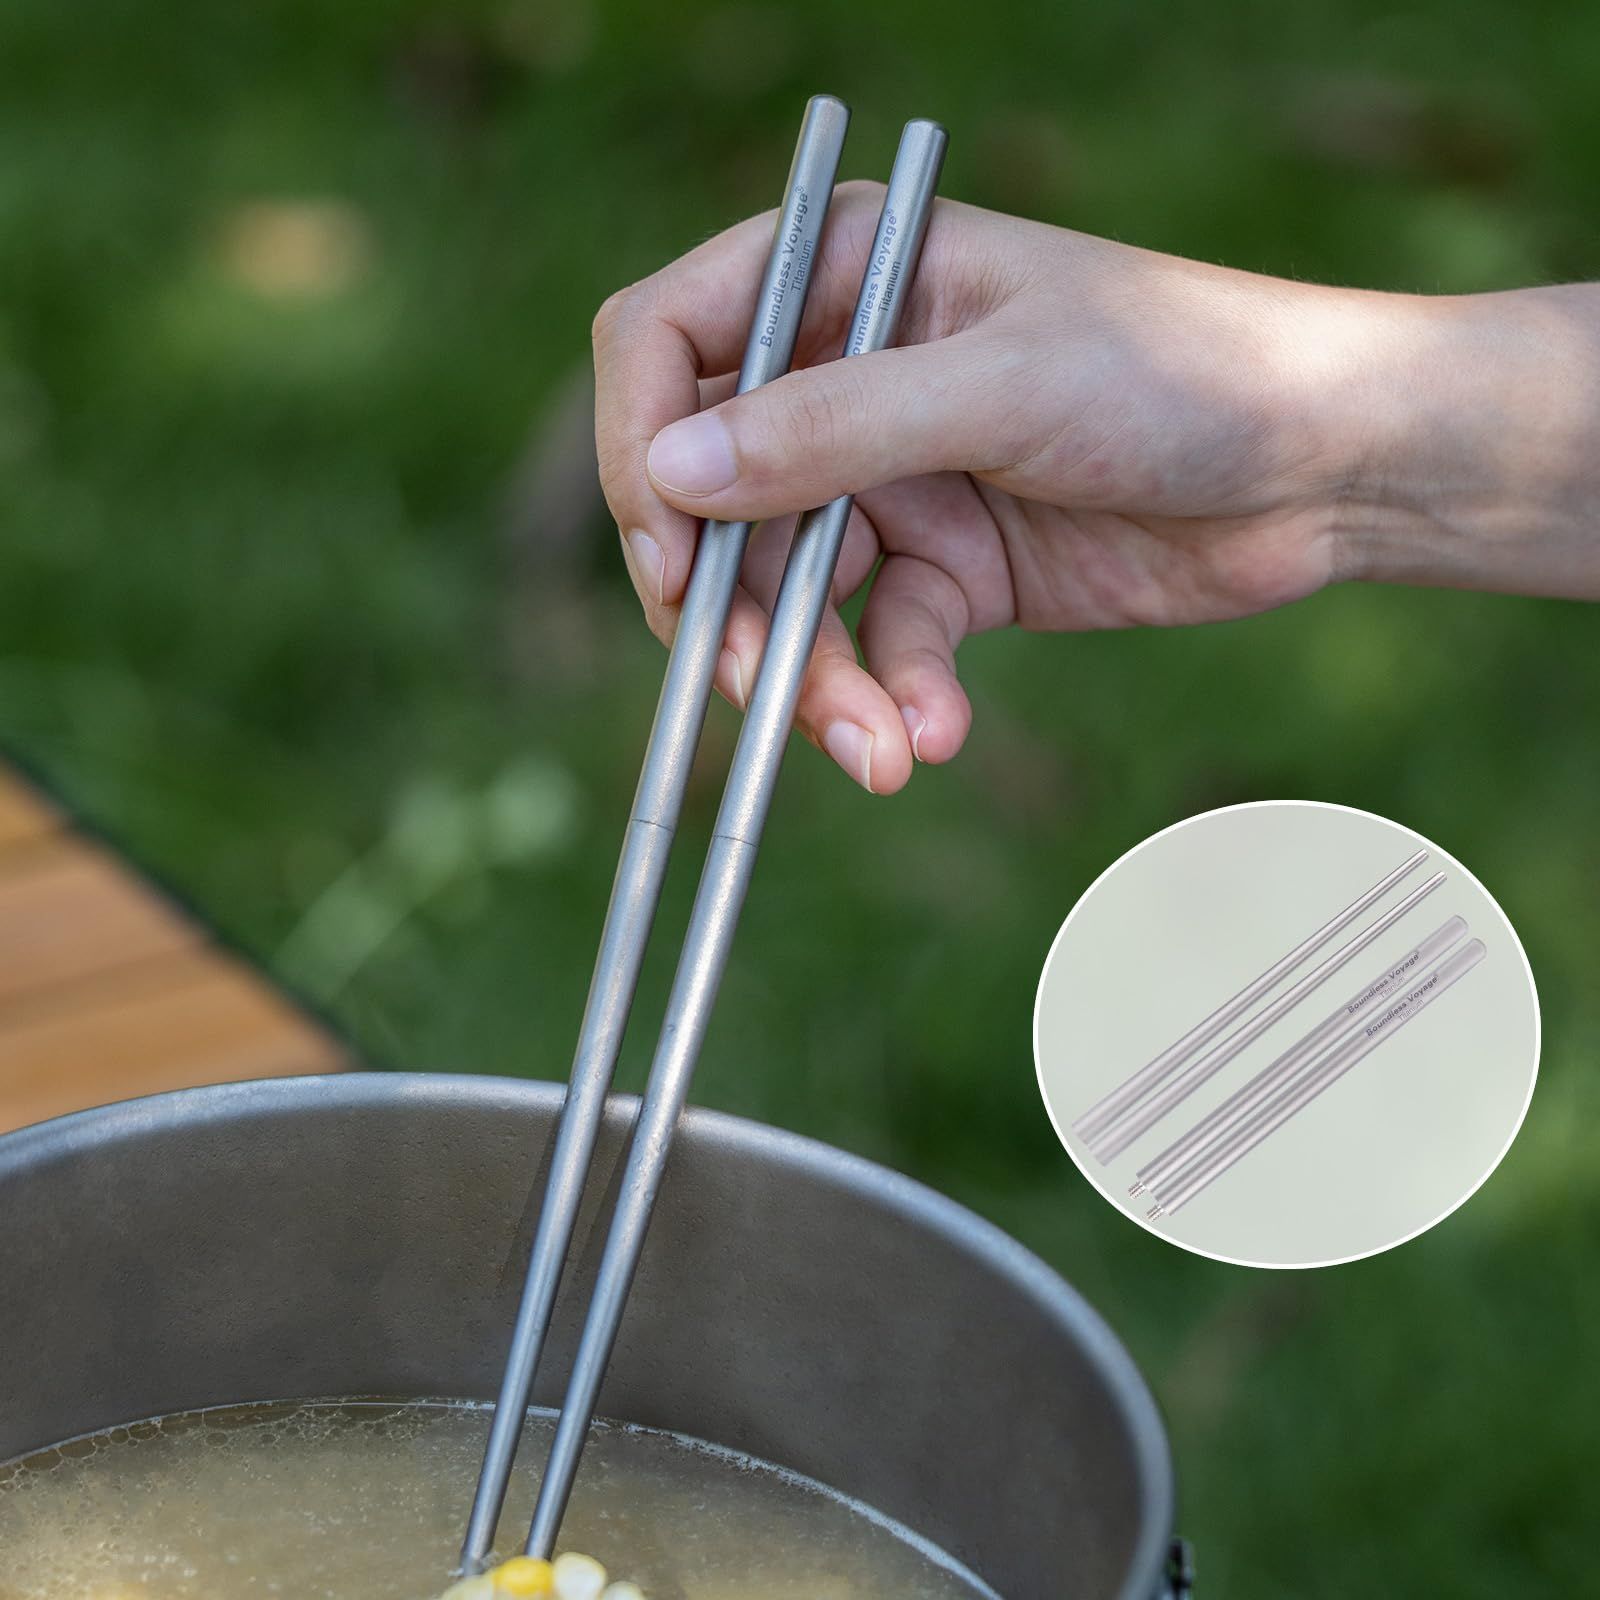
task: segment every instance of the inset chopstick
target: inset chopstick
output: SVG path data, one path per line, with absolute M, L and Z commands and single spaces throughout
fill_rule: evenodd
M 548 1556 L 559 1530 L 659 1189 L 674 1129 L 682 1111 L 744 900 L 806 671 L 829 596 L 854 497 L 846 495 L 802 517 L 796 528 L 688 927 L 607 1239 L 525 1549 L 533 1556 Z M 845 356 L 879 351 L 891 343 L 916 269 L 948 138 L 939 124 L 920 120 L 907 123 L 896 156 L 846 343 Z
M 708 521 L 702 529 L 625 835 L 560 1119 L 529 1266 L 460 1558 L 462 1573 L 479 1572 L 490 1553 L 527 1407 L 628 1019 L 706 711 L 751 524 Z M 849 110 L 840 100 L 823 95 L 808 102 L 754 309 L 737 387 L 741 394 L 784 374 L 792 358 L 848 126 Z
M 1089 1142 L 1099 1137 L 1113 1121 L 1148 1098 L 1167 1078 L 1301 964 L 1427 859 L 1428 851 L 1422 848 L 1307 938 L 1201 1022 L 1096 1103 L 1072 1124 L 1073 1131 Z
M 1272 1026 L 1446 881 L 1444 872 L 1438 872 L 1419 886 L 1203 1057 L 1184 1066 L 1168 1084 L 1144 1104 L 1109 1124 L 1091 1149 L 1102 1165 L 1112 1160 L 1204 1084 Z
M 1261 1103 L 1290 1073 L 1351 1028 L 1357 1019 L 1411 976 L 1421 972 L 1467 933 L 1467 923 L 1459 916 L 1452 916 L 1386 971 L 1368 983 L 1188 1131 L 1139 1169 L 1129 1196 L 1160 1188 L 1164 1174 L 1171 1173 L 1203 1147 L 1216 1142 L 1252 1108 Z
M 1483 941 L 1474 938 L 1444 958 L 1410 989 L 1400 1001 L 1307 1067 L 1237 1131 L 1179 1171 L 1149 1213 L 1151 1220 L 1174 1214 L 1358 1064 L 1368 1054 L 1391 1038 L 1485 958 Z

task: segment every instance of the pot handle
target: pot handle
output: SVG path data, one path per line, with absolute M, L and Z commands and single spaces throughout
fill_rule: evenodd
M 1158 1600 L 1189 1600 L 1194 1591 L 1194 1561 L 1192 1547 L 1186 1539 L 1174 1538 L 1170 1547 L 1164 1586 Z

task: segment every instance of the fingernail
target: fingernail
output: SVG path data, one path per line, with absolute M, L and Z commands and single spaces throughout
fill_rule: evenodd
M 746 703 L 741 666 L 738 658 L 730 649 L 724 648 L 721 653 L 720 665 L 730 680 L 733 697 L 737 705 L 741 710 L 746 707 Z
M 731 485 L 739 473 L 730 435 L 720 419 L 709 413 L 684 419 L 667 427 L 657 434 L 649 449 L 647 463 L 650 474 L 663 486 L 681 493 L 697 495 L 710 493 Z
M 914 758 L 920 762 L 920 738 L 927 725 L 927 720 L 923 714 L 913 706 L 902 707 L 902 717 L 908 732 L 912 746 Z
M 827 753 L 868 791 L 872 793 L 871 766 L 874 737 L 861 726 L 843 720 L 832 723 L 826 730 L 822 741 Z
M 632 530 L 625 537 L 637 575 L 658 605 L 664 603 L 664 558 L 659 544 L 649 535 L 641 530 Z

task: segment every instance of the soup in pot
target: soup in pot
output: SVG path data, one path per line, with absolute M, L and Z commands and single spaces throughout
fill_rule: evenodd
M 489 1419 L 483 1408 L 445 1403 L 309 1402 L 206 1410 L 115 1428 L 0 1466 L 0 1600 L 435 1600 L 449 1586 Z M 993 1592 L 928 1543 L 857 1503 L 770 1465 L 677 1435 L 598 1423 L 588 1445 L 562 1534 L 561 1549 L 594 1558 L 562 1569 L 578 1587 L 663 1600 L 993 1600 Z M 536 1466 L 547 1454 L 553 1423 L 539 1414 L 529 1419 L 501 1526 L 498 1560 L 514 1557 L 531 1515 Z M 547 1576 L 534 1575 L 529 1593 L 546 1591 Z

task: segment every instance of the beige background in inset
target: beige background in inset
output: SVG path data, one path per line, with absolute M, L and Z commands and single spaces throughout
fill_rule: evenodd
M 1154 836 L 1109 868 L 1074 907 L 1047 957 L 1035 1007 L 1035 1049 L 1041 1087 L 1056 1130 L 1079 1167 L 1111 1201 L 1144 1225 L 1151 1197 L 1126 1194 L 1136 1170 L 1455 912 L 1486 945 L 1487 957 L 1435 1003 L 1155 1231 L 1202 1253 L 1254 1266 L 1321 1266 L 1387 1249 L 1439 1221 L 1472 1193 L 1496 1167 L 1524 1117 L 1538 1067 L 1538 1000 L 1519 940 L 1491 896 L 1455 859 L 1400 825 L 1365 812 L 1313 803 L 1273 802 L 1211 812 Z M 1306 962 L 1267 998 L 1274 998 L 1437 870 L 1448 880 L 1121 1155 L 1102 1166 L 1070 1129 L 1073 1120 L 1425 844 L 1431 858 Z

